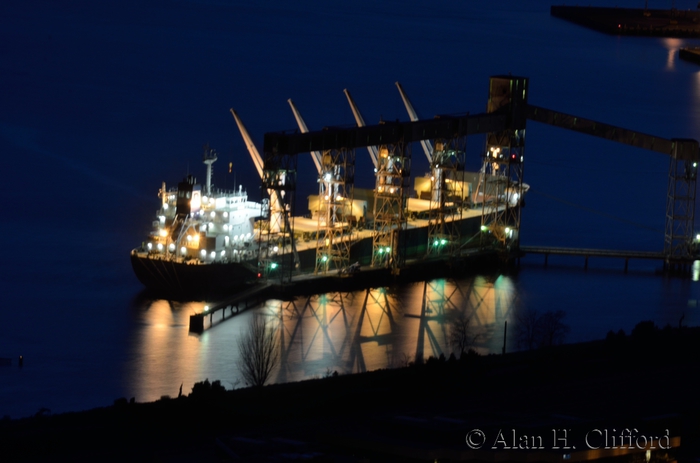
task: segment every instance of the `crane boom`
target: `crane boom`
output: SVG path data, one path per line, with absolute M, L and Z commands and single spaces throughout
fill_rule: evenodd
M 397 81 L 395 84 L 399 90 L 400 94 L 410 118 L 410 120 L 414 122 L 419 120 L 418 116 L 411 103 L 404 91 L 400 83 Z M 428 140 L 419 140 L 422 146 L 425 154 L 429 162 L 432 163 L 432 158 L 433 148 L 431 142 Z
M 309 131 L 307 126 L 301 115 L 292 100 L 288 98 L 288 102 L 293 112 L 298 125 L 302 133 L 308 133 Z M 322 169 L 322 157 L 320 151 L 312 151 L 311 153 L 312 159 L 316 167 L 320 176 Z
M 234 109 L 231 108 L 230 111 L 232 114 L 247 147 L 254 164 L 262 180 L 263 174 L 263 161 L 253 141 L 244 125 Z
M 358 127 L 364 127 L 366 126 L 365 122 L 349 92 L 346 88 L 343 91 L 347 98 L 357 123 Z M 367 146 L 367 148 L 375 168 L 375 170 L 378 166 L 378 151 L 376 146 Z

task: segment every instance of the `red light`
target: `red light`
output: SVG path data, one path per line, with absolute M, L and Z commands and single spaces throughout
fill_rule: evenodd
M 261 273 L 258 273 L 257 276 L 259 279 L 261 277 Z
M 621 26 L 622 25 L 618 24 L 618 28 L 621 28 Z

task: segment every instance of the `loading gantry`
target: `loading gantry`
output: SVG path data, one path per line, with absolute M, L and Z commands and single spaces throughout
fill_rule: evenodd
M 319 183 L 319 207 L 315 274 L 328 272 L 330 268 L 339 270 L 348 266 L 350 258 L 350 249 L 353 239 L 353 217 L 352 212 L 354 181 L 355 155 L 354 149 L 341 147 L 323 151 L 321 169 L 323 173 Z
M 527 188 L 523 181 L 523 163 L 524 159 L 527 94 L 528 79 L 509 77 L 492 77 L 490 83 L 490 94 L 486 113 L 495 113 L 504 108 L 509 108 L 510 123 L 506 130 L 487 133 L 479 183 L 472 201 L 482 205 L 481 241 L 483 246 L 495 245 L 498 250 L 506 254 L 518 250 L 521 215 L 521 201 Z
M 434 140 L 434 148 L 431 158 L 431 196 L 430 200 L 427 254 L 431 256 L 443 254 L 453 255 L 459 247 L 461 239 L 458 219 L 462 217 L 464 193 L 464 184 L 458 173 L 464 170 L 466 147 L 466 136 Z
M 405 247 L 400 241 L 401 232 L 406 229 L 406 210 L 409 187 L 411 158 L 410 145 L 406 145 L 401 137 L 393 143 L 377 146 L 368 144 L 367 149 L 374 166 L 375 178 L 373 213 L 373 232 L 371 266 L 390 268 L 395 274 L 405 261 Z M 343 89 L 354 116 L 358 127 L 362 128 L 366 126 L 364 119 L 348 90 Z
M 410 148 L 401 139 L 397 143 L 378 146 L 378 159 L 375 177 L 374 206 L 374 227 L 372 251 L 372 266 L 391 268 L 395 273 L 404 264 L 405 258 L 404 246 L 400 241 L 401 232 L 406 229 L 406 205 L 410 176 L 410 165 L 411 161 Z
M 443 254 L 453 255 L 457 250 L 461 241 L 461 235 L 457 220 L 462 218 L 465 197 L 463 176 L 466 154 L 466 136 L 452 138 L 436 139 L 434 148 L 431 140 L 425 139 L 419 140 L 430 166 L 431 193 L 430 198 L 427 255 L 432 256 Z M 400 83 L 395 82 L 410 118 L 412 122 L 420 121 L 418 115 Z

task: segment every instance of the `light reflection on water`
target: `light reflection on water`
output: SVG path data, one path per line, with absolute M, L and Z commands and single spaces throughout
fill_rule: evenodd
M 206 330 L 200 335 L 189 333 L 189 315 L 203 310 L 205 302 L 173 303 L 163 300 L 145 302 L 138 316 L 140 322 L 133 334 L 132 360 L 125 365 L 126 386 L 138 401 L 151 401 L 165 395 L 176 396 L 182 384 L 184 394 L 189 393 L 193 384 L 204 379 L 219 380 L 228 388 L 245 386 L 237 366 L 238 354 L 237 340 L 245 330 L 251 318 L 256 315 L 266 316 L 278 329 L 281 357 L 280 367 L 273 374 L 273 382 L 285 382 L 325 376 L 336 370 L 340 375 L 401 366 L 417 359 L 450 355 L 453 350 L 449 343 L 450 317 L 460 310 L 470 319 L 470 333 L 474 338 L 473 348 L 483 354 L 502 351 L 504 321 L 511 323 L 520 303 L 512 279 L 507 276 L 476 276 L 468 279 L 423 282 L 392 288 L 379 288 L 349 293 L 332 293 L 298 298 L 292 301 L 269 300 L 262 307 L 222 320 L 222 313 L 214 314 L 211 326 L 207 318 Z

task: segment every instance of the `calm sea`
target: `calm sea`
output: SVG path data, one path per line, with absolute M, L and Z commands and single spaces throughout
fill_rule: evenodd
M 13 358 L 13 365 L 0 367 L 0 416 L 23 417 L 46 407 L 55 413 L 110 405 L 118 396 L 147 401 L 189 392 L 195 381 L 220 379 L 227 388 L 244 386 L 236 365 L 237 341 L 253 312 L 226 321 L 199 335 L 188 334 L 188 315 L 203 308 L 203 302 L 173 303 L 145 299 L 127 261 L 130 249 L 140 243 L 158 206 L 157 192 L 163 180 L 173 185 L 189 172 L 202 177 L 201 146 L 207 142 L 221 154 L 214 173 L 216 186 L 244 185 L 253 200 L 261 196 L 254 168 L 228 110 L 235 107 L 260 147 L 265 132 L 296 128 L 286 100 L 292 97 L 312 129 L 354 123 L 342 91 L 349 88 L 368 123 L 408 118 L 393 82 L 400 81 L 422 117 L 485 110 L 489 75 L 510 74 L 530 77 L 530 103 L 664 137 L 700 137 L 700 67 L 677 60 L 677 48 L 698 44 L 697 40 L 611 37 L 552 18 L 546 1 L 362 1 L 339 4 L 308 1 L 250 3 L 221 0 L 57 2 L 35 0 L 0 3 L 0 130 L 2 210 L 0 276 L 0 357 Z M 480 275 L 457 282 L 441 281 L 337 297 L 315 298 L 292 305 L 271 301 L 260 310 L 281 327 L 285 361 L 273 380 L 284 381 L 401 365 L 418 355 L 450 354 L 440 312 L 469 306 L 478 350 L 498 353 L 503 345 L 503 325 L 523 310 L 564 310 L 570 330 L 568 343 L 601 338 L 610 330 L 631 330 L 640 320 L 652 320 L 658 325 L 699 324 L 697 281 L 662 277 L 654 263 L 633 263 L 629 273 L 622 273 L 622 262 L 591 261 L 586 272 L 580 259 L 551 259 L 546 269 L 535 255 L 524 259 L 520 272 L 510 275 Z M 668 165 L 667 157 L 530 122 L 527 131 L 525 181 L 532 185 L 523 214 L 522 243 L 531 244 L 649 250 L 662 250 Z M 300 209 L 314 187 L 311 159 L 301 159 Z M 357 150 L 358 186 L 372 185 L 369 156 Z M 468 139 L 469 168 L 477 169 L 484 139 Z M 413 172 L 421 173 L 429 167 L 416 146 Z M 419 322 L 424 292 L 430 318 Z M 678 0 L 676 8 L 694 8 L 697 2 Z M 615 1 L 618 6 L 640 7 L 639 1 Z M 235 173 L 225 174 L 229 161 Z

